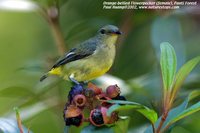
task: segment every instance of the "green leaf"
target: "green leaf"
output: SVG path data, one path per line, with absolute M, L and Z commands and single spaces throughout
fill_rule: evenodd
M 65 126 L 64 131 L 64 133 L 69 133 L 69 130 L 70 126 Z
M 191 92 L 189 96 L 189 101 L 190 101 L 194 99 L 199 96 L 200 96 L 200 90 L 195 90 Z
M 141 104 L 134 102 L 121 100 L 107 100 L 109 101 L 105 101 L 109 103 L 120 104 L 127 104 L 135 105 L 139 105 L 143 106 Z
M 135 105 L 123 105 L 115 104 L 110 107 L 109 108 L 107 112 L 107 115 L 110 116 L 111 116 L 112 112 L 114 111 L 118 111 L 130 109 L 137 109 L 141 108 L 141 106 Z
M 33 96 L 35 96 L 34 92 L 27 88 L 21 87 L 14 86 L 6 88 L 0 90 L 0 97 L 13 97 L 11 98 L 18 97 Z
M 135 110 L 139 112 L 147 118 L 147 119 L 151 121 L 151 123 L 155 123 L 157 121 L 158 117 L 157 113 L 153 110 L 146 107 L 142 109 L 137 109 Z
M 106 101 L 110 103 L 116 103 L 110 107 L 107 112 L 107 115 L 110 116 L 113 111 L 117 111 L 129 109 L 134 109 L 140 113 L 144 116 L 149 120 L 150 120 L 151 123 L 155 123 L 157 120 L 157 113 L 153 110 L 152 110 L 145 106 L 138 103 L 128 101 L 114 100 L 108 100 L 110 101 Z
M 157 53 L 160 53 L 160 43 L 166 41 L 166 40 L 171 43 L 171 44 L 176 51 L 177 60 L 178 60 L 177 64 L 177 68 L 181 68 L 179 67 L 184 63 L 186 58 L 185 47 L 186 47 L 185 43 L 183 39 L 182 28 L 181 20 L 178 18 L 172 15 L 167 17 L 163 16 L 162 17 L 160 16 L 154 19 L 151 26 L 151 38 L 154 49 L 158 59 L 160 58 L 160 55 Z M 163 26 L 164 25 L 166 26 Z
M 120 118 L 115 124 L 112 128 L 113 128 L 115 133 L 127 133 L 128 131 L 128 126 L 130 119 L 130 118 L 125 116 L 121 116 Z
M 173 96 L 173 98 L 176 94 L 178 90 L 186 78 L 189 74 L 200 61 L 200 56 L 199 56 L 197 57 L 196 57 L 189 61 L 181 67 L 176 76 L 174 85 L 172 94 Z
M 174 49 L 168 42 L 164 42 L 160 44 L 161 52 L 161 57 L 160 62 L 162 74 L 163 86 L 165 90 L 168 90 L 172 88 L 173 82 L 175 77 L 176 69 L 177 65 L 176 56 Z
M 109 133 L 123 133 L 127 132 L 128 129 L 129 119 L 130 121 L 129 117 L 123 116 L 121 116 L 117 122 L 113 125 L 109 126 L 96 127 L 92 125 L 89 125 L 83 128 L 81 132 L 82 133 L 104 133 L 102 132 Z M 65 133 L 67 133 L 66 131 Z
M 0 133 L 20 133 L 18 126 L 17 121 L 12 119 L 0 117 Z M 29 130 L 24 126 L 22 126 L 23 128 L 24 133 L 28 133 Z M 31 130 L 30 133 L 33 133 Z
M 102 132 L 107 133 L 114 133 L 113 129 L 109 127 L 105 126 L 101 127 L 96 127 L 92 125 L 87 125 L 89 126 L 84 127 L 82 131 L 80 132 L 83 133 L 104 133 Z
M 21 133 L 25 132 L 23 130 L 22 122 L 20 117 L 19 108 L 18 107 L 14 107 L 14 111 L 16 112 L 16 116 L 18 127 L 20 131 L 20 133 Z
M 184 101 L 183 103 L 182 103 L 178 106 L 170 110 L 170 113 L 169 111 L 168 116 L 166 120 L 163 125 L 162 129 L 167 126 L 165 125 L 168 123 L 173 119 L 187 108 L 189 101 L 190 101 L 199 96 L 200 96 L 200 91 L 198 90 L 194 90 L 196 91 L 192 91 L 189 95 Z M 150 125 L 145 131 L 145 133 L 153 133 L 152 127 Z M 160 118 L 156 121 L 155 126 L 157 128 L 161 120 L 161 117 L 158 117 Z
M 174 118 L 169 121 L 166 125 L 167 126 L 169 126 L 181 119 L 185 118 L 185 117 L 194 113 L 198 111 L 200 111 L 200 102 L 199 102 L 195 104 L 183 111 Z

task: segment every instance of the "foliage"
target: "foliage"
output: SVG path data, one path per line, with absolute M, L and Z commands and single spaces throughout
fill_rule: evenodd
M 157 119 L 157 113 L 153 110 L 152 110 L 145 106 L 138 103 L 126 101 L 115 100 L 111 100 L 107 102 L 111 103 L 115 103 L 115 104 L 111 106 L 107 112 L 108 116 L 110 116 L 113 111 L 117 111 L 129 109 L 134 109 L 139 112 L 143 115 L 149 120 L 150 120 L 151 123 L 155 123 L 155 122 Z
M 32 12 L 28 11 L 9 11 L 0 9 L 0 39 L 1 43 L 0 48 L 0 58 L 1 62 L 0 71 L 0 115 L 7 118 L 0 118 L 0 125 L 7 123 L 7 128 L 18 130 L 14 112 L 13 107 L 19 107 L 22 123 L 33 132 L 47 132 L 52 133 L 63 132 L 64 127 L 64 122 L 62 116 L 63 107 L 67 99 L 67 95 L 71 84 L 57 78 L 53 77 L 42 83 L 39 83 L 40 76 L 48 70 L 56 60 L 62 52 L 58 52 L 52 32 L 52 25 L 50 24 L 47 12 L 50 7 L 55 6 L 59 8 L 59 17 L 58 26 L 64 38 L 66 50 L 94 35 L 101 25 L 112 24 L 119 26 L 124 33 L 117 45 L 117 54 L 115 63 L 109 73 L 127 84 L 124 86 L 120 86 L 122 93 L 126 92 L 126 98 L 130 101 L 136 101 L 124 104 L 120 103 L 113 106 L 110 110 L 118 110 L 120 115 L 129 117 L 121 117 L 119 121 L 115 125 L 109 125 L 102 128 L 97 128 L 87 124 L 80 127 L 70 127 L 70 132 L 98 131 L 123 132 L 136 132 L 140 131 L 153 132 L 151 124 L 146 130 L 146 124 L 154 123 L 157 129 L 162 118 L 160 109 L 164 107 L 161 103 L 163 97 L 160 93 L 161 84 L 158 63 L 158 58 L 161 57 L 161 70 L 163 82 L 163 87 L 166 91 L 170 89 L 170 99 L 171 106 L 168 105 L 168 115 L 160 131 L 189 132 L 199 132 L 199 113 L 192 114 L 199 110 L 199 92 L 192 90 L 200 88 L 200 84 L 199 67 L 194 68 L 199 62 L 199 53 L 200 49 L 199 44 L 200 40 L 199 19 L 199 9 L 192 9 L 188 10 L 184 8 L 172 11 L 168 10 L 161 12 L 154 11 L 136 10 L 131 11 L 123 10 L 102 10 L 102 4 L 103 0 L 96 1 L 92 0 L 70 0 L 34 0 L 34 4 L 39 5 L 40 9 Z M 101 86 L 107 86 L 106 82 L 99 82 L 102 81 L 98 79 L 93 81 Z M 114 77 L 108 81 L 119 82 Z M 25 132 L 29 131 L 23 127 Z M 0 133 L 3 127 L 0 126 Z M 158 121 L 156 113 L 159 115 Z M 122 90 L 126 87 L 126 91 Z M 160 46 L 162 52 L 160 53 Z M 145 116 L 138 114 L 138 112 Z M 185 96 L 190 93 L 191 95 Z M 191 114 L 193 115 L 186 117 Z
M 160 62 L 162 75 L 163 81 L 163 85 L 165 90 L 169 90 L 172 89 L 173 82 L 175 77 L 176 71 L 177 62 L 176 60 L 176 56 L 175 52 L 173 48 L 169 43 L 165 42 L 163 43 L 162 43 L 160 47 L 161 47 L 161 57 Z

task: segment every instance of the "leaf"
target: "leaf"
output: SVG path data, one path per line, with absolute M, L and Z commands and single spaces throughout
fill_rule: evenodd
M 200 111 L 200 102 L 199 102 L 195 104 L 183 111 L 174 118 L 169 121 L 166 125 L 166 127 L 171 125 L 179 120 L 184 118 L 187 117 L 187 116 L 192 114 L 198 111 Z
M 20 133 L 24 133 L 23 127 L 22 126 L 22 122 L 20 117 L 20 113 L 18 107 L 14 107 L 14 111 L 16 112 L 16 116 L 18 127 L 20 131 Z
M 62 6 L 66 4 L 69 0 L 59 0 L 59 5 Z
M 69 133 L 69 130 L 70 126 L 65 126 L 64 131 L 64 133 Z
M 96 127 L 92 125 L 89 125 L 83 128 L 84 129 L 80 132 L 83 133 L 104 133 L 102 132 L 109 133 L 122 133 L 127 132 L 128 129 L 129 119 L 130 121 L 129 117 L 123 116 L 120 117 L 120 118 L 114 125 L 110 126 Z
M 160 58 L 160 54 L 159 56 L 160 50 L 160 43 L 166 41 L 170 42 L 174 49 L 175 49 L 178 62 L 177 63 L 177 68 L 180 68 L 183 63 L 184 63 L 186 59 L 186 55 L 185 51 L 186 47 L 185 42 L 185 37 L 183 40 L 182 24 L 179 18 L 172 16 L 174 15 L 170 15 L 168 16 L 160 16 L 154 19 L 151 26 L 151 40 L 155 51 L 156 51 L 155 53 L 158 59 Z M 163 26 L 164 25 L 166 26 Z
M 107 110 L 107 115 L 110 116 L 111 116 L 112 112 L 115 111 L 119 111 L 129 109 L 137 109 L 141 108 L 141 106 L 135 105 L 123 105 L 115 104 L 110 107 L 109 108 L 108 112 Z
M 161 52 L 161 57 L 160 62 L 162 75 L 163 83 L 164 90 L 170 90 L 172 87 L 175 76 L 176 70 L 177 65 L 176 54 L 173 47 L 168 42 L 164 42 L 160 44 Z
M 200 91 L 198 90 L 194 90 L 196 91 L 192 91 L 182 104 L 181 104 L 178 106 L 170 110 L 170 113 L 169 111 L 168 116 L 162 127 L 162 130 L 165 126 L 166 128 L 166 124 L 173 119 L 187 108 L 189 101 L 190 101 L 195 98 L 199 96 L 200 96 Z M 153 133 L 152 127 L 150 126 L 146 129 L 145 133 Z M 158 117 L 160 118 L 156 121 L 155 126 L 157 129 L 159 122 L 160 124 L 161 117 Z
M 199 96 L 200 96 L 200 90 L 195 90 L 191 92 L 189 96 L 189 101 L 190 101 L 194 99 Z
M 172 94 L 172 97 L 175 97 L 176 94 L 182 84 L 186 78 L 189 74 L 200 61 L 200 56 L 199 56 L 197 57 L 196 57 L 189 61 L 181 67 L 179 71 L 177 73 L 175 80 L 174 86 L 172 92 L 173 90 Z
M 119 120 L 114 124 L 116 125 L 111 128 L 113 128 L 115 133 L 127 133 L 128 131 L 128 126 L 130 119 L 130 118 L 125 116 L 121 116 Z
M 17 87 L 13 86 L 11 87 L 5 88 L 0 90 L 0 96 L 3 97 L 13 97 L 11 98 L 16 97 L 21 97 L 30 96 L 34 96 L 35 95 L 34 92 L 33 93 L 30 89 L 22 87 Z
M 110 116 L 113 111 L 117 111 L 129 109 L 134 109 L 140 113 L 144 116 L 149 120 L 150 120 L 151 123 L 155 123 L 157 120 L 157 113 L 153 110 L 152 110 L 145 106 L 138 103 L 128 101 L 114 100 L 108 100 L 110 101 L 106 101 L 110 103 L 116 103 L 110 107 L 107 112 L 107 115 Z
M 16 121 L 12 119 L 4 118 L 0 118 L 0 133 L 20 133 L 20 132 L 18 128 L 17 121 Z M 22 126 L 24 131 L 24 133 L 28 133 L 28 129 L 26 127 Z M 32 131 L 29 132 L 32 133 Z
M 141 104 L 134 102 L 121 100 L 107 100 L 106 102 L 110 103 L 119 104 L 126 104 L 137 105 L 141 105 Z
M 144 115 L 145 117 L 151 121 L 151 123 L 155 123 L 157 121 L 158 117 L 157 113 L 153 110 L 145 107 L 146 108 L 141 109 L 137 109 L 137 111 Z
M 92 125 L 87 125 L 89 126 L 84 127 L 82 131 L 80 132 L 83 133 L 104 133 L 102 132 L 107 133 L 114 133 L 113 129 L 109 127 L 105 126 L 101 127 L 96 127 Z

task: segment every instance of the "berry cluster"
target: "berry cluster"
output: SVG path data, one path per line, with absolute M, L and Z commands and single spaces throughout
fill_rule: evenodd
M 125 97 L 121 96 L 120 93 L 120 88 L 116 85 L 111 85 L 107 87 L 105 92 L 104 93 L 102 89 L 91 83 L 90 84 L 89 82 L 87 87 L 83 87 L 85 86 L 81 84 L 74 85 L 69 92 L 68 97 L 68 101 L 64 109 L 64 118 L 66 126 L 74 125 L 76 126 L 80 126 L 84 121 L 89 122 L 95 126 L 102 126 L 106 124 L 111 124 L 115 123 L 118 119 L 118 112 L 113 112 L 110 117 L 106 115 L 107 111 L 112 104 L 105 101 L 110 100 L 126 100 Z M 89 118 L 85 118 L 84 115 L 85 111 L 89 111 L 87 110 L 91 111 L 88 113 L 90 113 Z

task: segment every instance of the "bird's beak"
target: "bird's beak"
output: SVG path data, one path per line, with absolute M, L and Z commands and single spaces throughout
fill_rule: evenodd
M 116 31 L 115 34 L 120 35 L 123 33 L 120 31 Z

